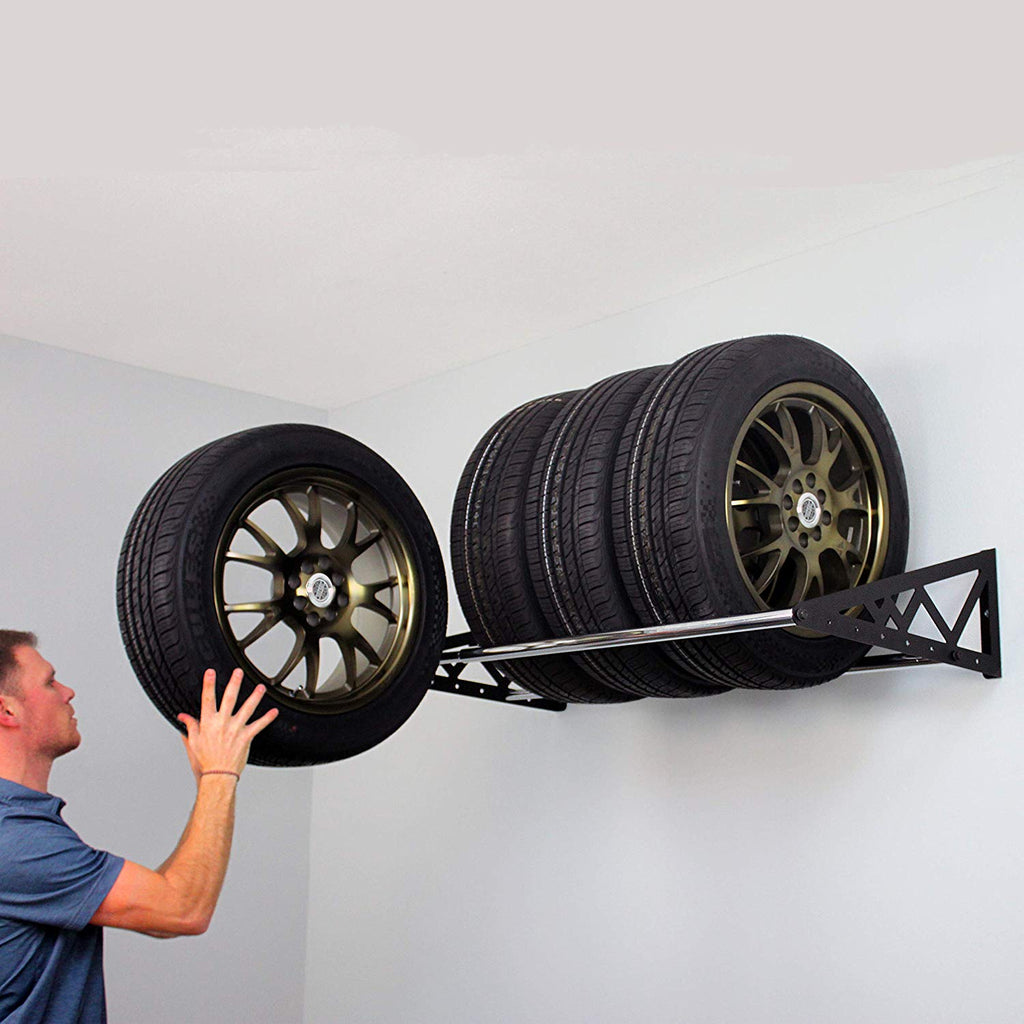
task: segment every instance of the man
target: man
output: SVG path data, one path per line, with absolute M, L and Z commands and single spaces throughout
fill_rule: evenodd
M 65 802 L 47 792 L 52 761 L 78 747 L 80 738 L 71 703 L 75 692 L 57 680 L 53 667 L 36 650 L 36 637 L 30 633 L 0 630 L 0 1022 L 11 1024 L 101 1024 L 106 1020 L 101 926 L 122 927 L 162 938 L 204 933 L 216 906 L 227 866 L 234 822 L 235 790 L 253 738 L 276 718 L 276 709 L 250 722 L 265 689 L 259 686 L 235 713 L 242 673 L 234 671 L 217 708 L 214 671 L 204 673 L 200 719 L 178 715 L 187 730 L 183 740 L 197 784 L 196 802 L 180 842 L 167 861 L 155 871 L 85 845 L 59 816 Z

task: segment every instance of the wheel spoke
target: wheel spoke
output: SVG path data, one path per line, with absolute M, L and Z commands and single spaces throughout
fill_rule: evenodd
M 778 509 L 777 502 L 764 495 L 759 495 L 755 497 L 740 499 L 732 499 L 730 502 L 731 507 L 736 510 L 754 511 L 758 508 L 773 509 Z
M 352 643 L 355 649 L 362 653 L 371 665 L 377 668 L 381 663 L 381 659 L 378 653 L 369 641 L 357 630 L 353 629 L 352 634 Z
M 306 538 L 308 544 L 320 544 L 322 532 L 322 517 L 320 496 L 316 487 L 311 485 L 307 489 L 306 493 L 308 501 L 308 519 L 306 527 Z
M 398 576 L 391 576 L 388 579 L 362 585 L 363 589 L 367 595 L 375 595 L 384 589 L 388 589 L 396 586 L 400 582 Z
M 758 418 L 751 424 L 752 428 L 758 429 L 769 441 L 774 447 L 782 465 L 787 468 L 799 459 L 799 450 L 794 441 L 788 440 L 763 419 Z
M 803 577 L 794 598 L 794 603 L 798 603 L 808 598 L 814 588 L 815 582 L 817 585 L 817 596 L 821 596 L 824 592 L 824 584 L 820 562 L 816 556 L 810 557 L 803 555 L 804 570 Z
M 775 411 L 778 416 L 785 446 L 794 456 L 793 462 L 802 461 L 800 440 L 795 421 L 788 406 L 781 402 L 775 406 Z
M 781 556 L 783 552 L 782 538 L 776 537 L 748 551 L 741 553 L 741 557 L 744 561 L 750 558 L 778 552 Z
M 267 569 L 270 571 L 277 571 L 280 565 L 279 559 L 275 556 L 270 554 L 258 555 L 231 551 L 227 551 L 224 556 L 226 561 L 232 561 Z
M 288 494 L 284 492 L 279 492 L 275 497 L 289 517 L 295 529 L 298 541 L 301 543 L 306 534 L 307 522 L 299 508 Z
M 382 532 L 378 530 L 374 530 L 367 534 L 363 539 L 358 542 L 353 544 L 355 551 L 360 555 L 379 542 L 383 536 Z
M 770 553 L 773 557 L 769 558 L 756 580 L 753 581 L 755 590 L 760 597 L 765 598 L 765 593 L 770 587 L 773 591 L 778 578 L 780 568 L 785 560 L 785 553 L 780 546 Z
M 736 464 L 736 468 L 742 470 L 747 473 L 766 488 L 767 493 L 760 495 L 762 497 L 771 497 L 773 501 L 777 499 L 779 488 L 775 481 L 770 478 L 761 471 L 756 469 L 748 463 L 741 460 L 737 459 Z
M 361 606 L 384 617 L 389 624 L 396 624 L 398 621 L 398 617 L 392 609 L 375 599 L 366 602 Z
M 318 644 L 314 643 L 306 648 L 305 654 L 306 668 L 306 680 L 304 689 L 309 696 L 314 696 L 319 680 L 320 653 Z
M 811 441 L 811 450 L 807 461 L 811 464 L 817 464 L 824 452 L 828 451 L 829 433 L 828 426 L 820 409 L 816 406 L 812 406 L 809 412 L 812 430 Z
M 839 456 L 843 452 L 846 441 L 845 437 L 841 431 L 835 431 L 831 437 L 826 434 L 825 441 L 821 448 L 817 450 L 813 464 L 820 480 L 824 481 L 829 478 L 832 470 Z M 834 447 L 829 446 L 834 443 Z
M 240 528 L 246 530 L 260 545 L 267 556 L 274 556 L 280 559 L 284 557 L 284 552 L 274 540 L 260 527 L 247 518 L 240 523 Z
M 279 608 L 274 608 L 272 611 L 267 613 L 262 621 L 257 625 L 243 638 L 238 641 L 239 645 L 243 650 L 269 632 L 281 619 L 281 612 Z
M 346 505 L 347 518 L 344 530 L 337 546 L 339 548 L 352 546 L 355 541 L 355 537 L 358 526 L 358 508 L 354 502 L 350 501 Z
M 345 679 L 340 688 L 345 691 L 353 690 L 358 675 L 357 671 L 355 650 L 348 638 L 348 633 L 342 634 L 335 632 L 328 635 L 334 641 L 338 647 L 341 657 L 341 663 L 344 667 Z
M 833 514 L 859 514 L 866 515 L 868 511 L 865 495 L 866 487 L 862 473 L 857 473 L 841 488 L 834 489 Z
M 306 635 L 301 629 L 294 627 L 296 640 L 292 650 L 281 669 L 271 680 L 273 685 L 280 685 L 298 665 L 303 658 L 307 640 Z
M 224 610 L 227 614 L 231 614 L 249 612 L 257 612 L 268 614 L 275 612 L 280 615 L 278 604 L 274 601 L 259 601 L 257 602 L 236 603 L 232 604 L 225 603 L 223 606 Z

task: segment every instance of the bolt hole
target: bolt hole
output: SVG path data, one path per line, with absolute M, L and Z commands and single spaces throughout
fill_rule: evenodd
M 815 477 L 813 473 L 807 475 L 806 482 L 806 486 L 808 490 L 814 489 L 815 483 Z
M 824 490 L 820 490 L 817 492 L 819 500 L 823 503 L 826 501 L 826 493 Z
M 799 543 L 802 548 L 806 548 L 808 544 L 808 538 L 806 533 L 801 533 L 799 536 Z
M 786 494 L 783 499 L 783 505 L 786 510 L 791 510 L 793 507 L 793 501 L 792 497 L 788 494 Z

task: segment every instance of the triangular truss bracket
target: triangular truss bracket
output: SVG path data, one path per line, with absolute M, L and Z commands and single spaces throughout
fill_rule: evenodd
M 886 659 L 888 663 L 923 662 L 947 663 L 980 672 L 987 678 L 1000 678 L 1001 672 L 995 549 L 988 550 L 800 603 L 794 610 L 795 621 L 802 627 L 897 652 L 900 659 Z M 956 616 L 943 615 L 926 589 L 927 585 L 976 572 L 973 584 Z M 980 628 L 980 651 L 961 646 L 965 629 L 977 609 Z M 927 636 L 910 631 L 916 620 L 929 624 Z

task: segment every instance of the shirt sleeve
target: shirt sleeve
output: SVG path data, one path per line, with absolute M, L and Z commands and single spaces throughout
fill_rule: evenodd
M 124 859 L 86 845 L 72 829 L 60 820 L 28 811 L 7 816 L 0 827 L 0 916 L 29 923 L 79 930 L 86 926 L 114 884 L 124 864 Z

